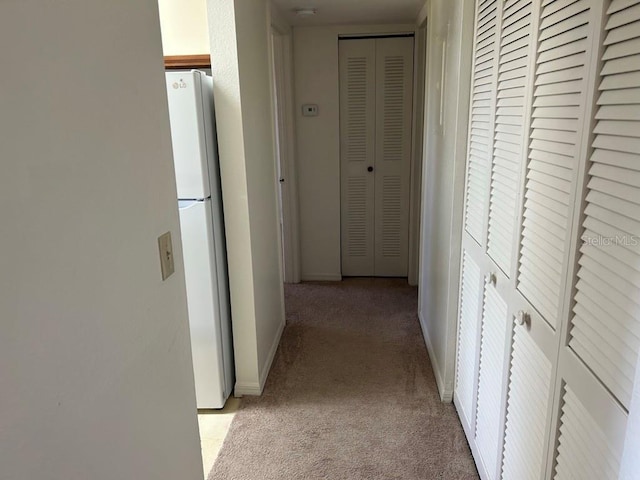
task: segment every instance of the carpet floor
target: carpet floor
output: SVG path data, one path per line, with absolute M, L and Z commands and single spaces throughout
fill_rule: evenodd
M 348 279 L 342 282 L 286 285 L 287 325 L 263 394 L 259 397 L 244 397 L 208 480 L 276 480 L 299 479 L 360 480 L 395 479 L 412 480 L 449 479 L 462 480 L 478 478 L 467 442 L 453 406 L 441 403 L 417 318 L 417 291 L 401 279 Z

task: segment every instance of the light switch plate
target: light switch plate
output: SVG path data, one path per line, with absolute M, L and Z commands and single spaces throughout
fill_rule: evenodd
M 171 232 L 167 232 L 159 237 L 158 238 L 158 243 L 162 276 L 162 279 L 165 280 L 174 273 L 175 269 L 174 264 L 174 260 L 172 246 Z

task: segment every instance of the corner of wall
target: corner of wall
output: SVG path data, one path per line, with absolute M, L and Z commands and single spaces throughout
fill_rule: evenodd
M 442 370 L 439 366 L 435 352 L 424 317 L 420 310 L 418 313 L 419 320 L 425 343 L 435 378 L 441 401 L 445 403 L 451 403 L 453 400 L 453 381 L 445 381 L 442 374 Z

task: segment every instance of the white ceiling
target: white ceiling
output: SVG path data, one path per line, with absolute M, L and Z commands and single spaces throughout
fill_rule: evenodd
M 414 23 L 421 8 L 426 0 L 272 0 L 285 16 L 290 23 L 297 26 L 314 25 L 374 24 L 410 23 Z M 299 17 L 292 11 L 298 8 L 317 8 L 317 14 L 310 17 Z

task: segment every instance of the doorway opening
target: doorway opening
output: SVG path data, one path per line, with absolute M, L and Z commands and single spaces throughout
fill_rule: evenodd
M 300 283 L 300 271 L 298 225 L 298 200 L 296 168 L 294 158 L 294 137 L 292 51 L 292 40 L 290 32 L 284 31 L 275 25 L 271 25 L 270 40 L 272 91 L 272 100 L 274 123 L 275 154 L 278 189 L 279 216 L 281 237 L 283 278 L 285 283 Z

